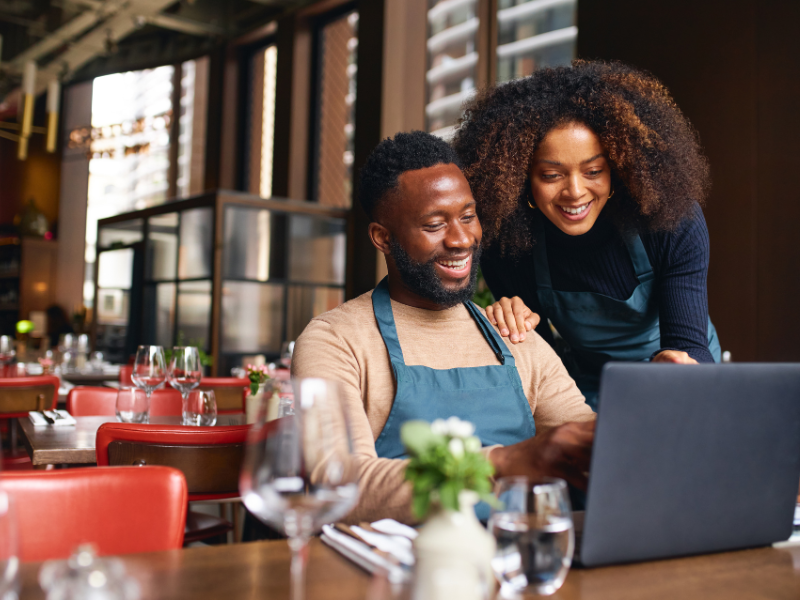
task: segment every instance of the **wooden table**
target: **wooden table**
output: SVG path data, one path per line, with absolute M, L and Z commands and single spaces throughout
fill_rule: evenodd
M 554 595 L 553 599 L 570 600 L 796 600 L 800 597 L 800 547 L 780 550 L 769 548 L 613 567 L 571 571 L 562 589 Z M 150 600 L 289 599 L 289 551 L 285 541 L 270 541 L 228 546 L 200 547 L 183 550 L 125 556 L 124 560 L 127 571 L 138 579 L 142 589 L 142 598 Z M 408 589 L 392 594 L 385 582 L 370 576 L 315 539 L 311 544 L 307 586 L 307 600 L 408 600 Z M 22 565 L 22 600 L 36 600 L 45 598 L 37 583 L 38 563 Z
M 34 466 L 66 464 L 96 464 L 95 440 L 98 428 L 104 423 L 117 421 L 115 416 L 92 416 L 90 417 L 75 417 L 77 424 L 73 427 L 34 426 L 27 417 L 18 419 L 22 435 L 22 441 Z M 237 425 L 244 423 L 244 414 L 238 413 L 218 415 L 217 425 Z M 152 417 L 150 423 L 179 425 L 182 418 L 175 416 L 173 417 Z

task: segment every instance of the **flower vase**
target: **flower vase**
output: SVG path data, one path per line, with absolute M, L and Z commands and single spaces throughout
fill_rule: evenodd
M 276 419 L 278 415 L 279 405 L 279 400 L 278 389 L 271 380 L 258 385 L 258 392 L 254 395 L 248 389 L 248 394 L 245 399 L 245 408 L 246 424 L 254 424 L 258 419 L 259 412 L 263 402 L 266 413 L 266 420 L 269 421 Z
M 433 514 L 422 527 L 414 543 L 416 562 L 412 600 L 485 600 L 493 596 L 494 582 L 491 566 L 495 551 L 495 539 L 479 522 L 473 509 L 479 497 L 475 492 L 464 490 L 459 493 L 459 511 L 440 509 Z

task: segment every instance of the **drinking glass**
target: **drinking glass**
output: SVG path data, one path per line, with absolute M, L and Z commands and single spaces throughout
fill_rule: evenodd
M 216 424 L 217 416 L 217 407 L 214 392 L 210 390 L 206 391 L 196 390 L 187 394 L 182 415 L 182 425 L 207 426 L 212 426 Z
M 171 385 L 180 392 L 183 400 L 183 408 L 182 410 L 185 422 L 189 411 L 187 404 L 189 393 L 200 384 L 202 374 L 198 349 L 195 347 L 174 347 L 169 366 L 168 378 Z
M 554 594 L 562 585 L 571 565 L 574 548 L 574 530 L 566 481 L 554 478 L 531 480 L 525 477 L 500 478 L 495 485 L 495 493 L 501 504 L 500 508 L 494 509 L 487 525 L 497 541 L 497 551 L 491 565 L 501 585 L 501 594 L 505 597 L 514 596 L 523 591 L 546 595 Z
M 4 370 L 7 367 L 12 364 L 16 356 L 16 351 L 14 345 L 14 340 L 9 336 L 4 335 L 0 337 L 0 369 Z
M 136 387 L 144 390 L 147 400 L 148 419 L 144 422 L 149 422 L 149 408 L 151 395 L 154 390 L 162 388 L 165 384 L 167 372 L 163 348 L 161 346 L 147 345 L 142 345 L 138 347 L 136 355 L 131 377 L 132 381 Z
M 19 559 L 16 533 L 16 523 L 14 518 L 13 507 L 10 496 L 0 488 L 0 598 L 16 598 L 20 588 L 19 571 Z
M 143 390 L 131 387 L 120 387 L 117 394 L 116 405 L 116 415 L 121 422 L 132 423 L 149 423 L 149 399 Z
M 291 571 L 293 600 L 303 600 L 308 539 L 325 524 L 339 520 L 353 508 L 358 498 L 358 470 L 352 454 L 352 442 L 338 384 L 320 379 L 311 378 L 294 380 L 295 415 L 267 423 L 267 403 L 262 401 L 256 422 L 250 432 L 240 479 L 240 490 L 245 507 L 265 524 L 286 533 L 292 553 Z

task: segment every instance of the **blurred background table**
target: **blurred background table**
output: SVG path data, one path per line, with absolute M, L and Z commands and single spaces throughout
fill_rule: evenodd
M 22 433 L 22 442 L 34 466 L 69 464 L 96 464 L 95 441 L 98 428 L 104 423 L 117 421 L 115 416 L 87 416 L 85 417 L 75 417 L 76 425 L 59 427 L 47 426 L 34 426 L 28 418 L 19 418 L 18 422 Z M 244 413 L 218 415 L 217 425 L 237 425 L 244 424 Z M 151 417 L 151 424 L 161 424 L 180 425 L 182 418 L 175 416 Z
M 800 596 L 800 546 L 786 549 L 768 548 L 586 570 L 572 569 L 563 588 L 551 598 L 566 600 L 751 600 L 755 598 L 775 600 L 797 600 Z M 289 574 L 290 554 L 286 541 L 269 541 L 226 546 L 198 547 L 175 551 L 124 556 L 127 571 L 138 579 L 142 589 L 141 597 L 150 600 L 216 600 L 223 597 L 227 600 L 262 598 L 281 600 L 290 598 Z M 306 597 L 310 600 L 406 600 L 408 592 L 393 596 L 384 581 L 372 577 L 327 547 L 318 538 L 311 541 Z M 36 582 L 39 564 L 31 563 L 22 566 L 23 586 L 20 600 L 35 600 L 46 598 Z

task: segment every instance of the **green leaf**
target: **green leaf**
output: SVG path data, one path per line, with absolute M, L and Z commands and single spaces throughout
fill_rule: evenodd
M 459 482 L 451 480 L 443 483 L 439 490 L 440 501 L 443 508 L 447 510 L 459 510 L 458 493 L 463 487 Z
M 404 423 L 401 428 L 401 439 L 404 445 L 410 454 L 422 455 L 428 451 L 431 447 L 444 442 L 444 438 L 432 432 L 428 423 L 420 420 L 412 420 Z
M 412 510 L 415 516 L 420 519 L 424 519 L 427 515 L 430 507 L 430 494 L 418 494 L 414 493 L 412 500 Z

